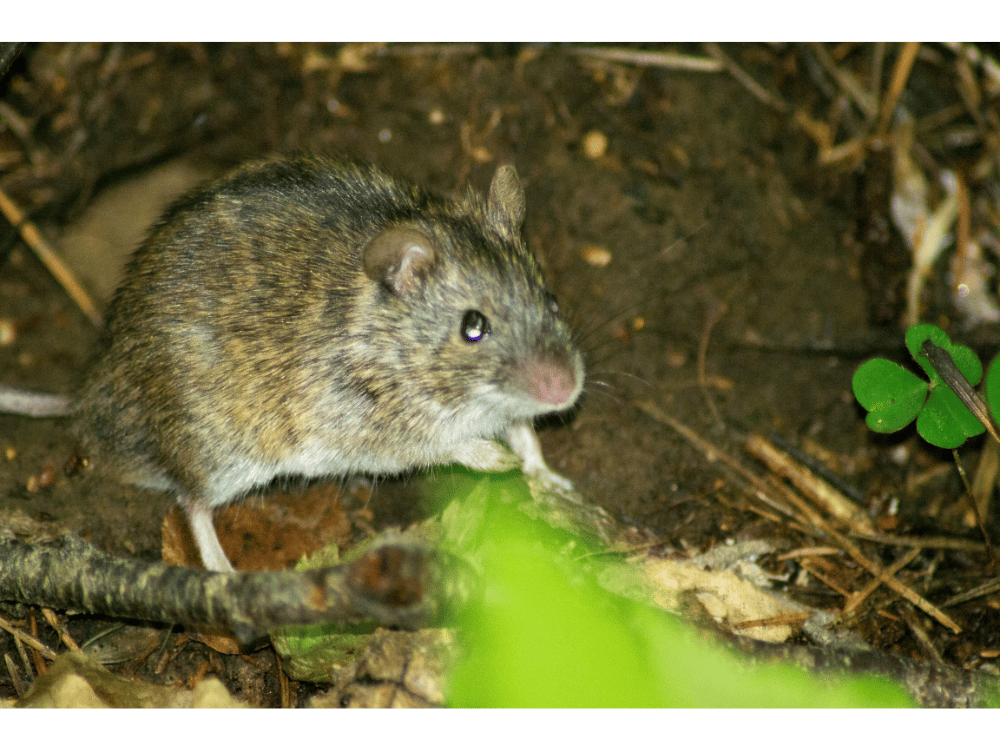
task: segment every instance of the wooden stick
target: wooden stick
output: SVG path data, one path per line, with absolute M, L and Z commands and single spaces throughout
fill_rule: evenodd
M 663 52 L 614 48 L 572 47 L 571 52 L 578 55 L 615 62 L 677 70 L 714 73 L 721 72 L 726 68 L 717 59 L 699 57 L 672 52 Z
M 881 579 L 876 578 L 861 590 L 849 596 L 843 608 L 844 614 L 849 613 L 857 609 L 863 601 L 875 591 L 882 583 Z M 915 559 L 922 552 L 922 548 L 916 547 L 903 555 L 886 570 L 886 575 L 894 576 L 904 567 Z
M 704 451 L 713 456 L 713 460 L 721 458 L 725 463 L 750 482 L 753 487 L 762 493 L 774 488 L 781 492 L 784 499 L 791 503 L 811 521 L 816 528 L 836 540 L 843 550 L 873 575 L 895 591 L 957 634 L 962 632 L 962 628 L 943 612 L 904 584 L 892 577 L 877 563 L 871 560 L 849 539 L 835 529 L 803 499 L 791 490 L 776 483 L 771 485 L 753 474 L 725 452 L 720 450 L 685 426 L 672 418 L 651 402 L 640 402 L 635 405 L 656 420 L 674 429 Z
M 889 88 L 882 102 L 878 124 L 876 130 L 876 134 L 881 137 L 887 135 L 896 104 L 904 89 L 909 77 L 921 44 L 914 42 L 908 42 L 903 44 L 893 70 Z
M 900 536 L 881 533 L 868 534 L 859 532 L 852 532 L 851 536 L 861 539 L 887 545 L 910 547 L 922 547 L 928 549 L 947 549 L 978 553 L 985 551 L 985 543 L 958 538 L 939 536 L 918 537 Z
M 24 214 L 4 192 L 0 189 L 0 209 L 8 220 L 20 233 L 21 237 L 84 314 L 96 328 L 101 328 L 103 324 L 102 316 L 90 296 L 75 278 L 73 274 L 65 265 L 54 250 L 46 241 L 33 223 L 25 219 Z
M 871 521 L 860 507 L 856 505 L 831 485 L 759 435 L 753 434 L 747 440 L 744 446 L 747 451 L 765 463 L 772 472 L 788 479 L 811 500 L 851 529 L 865 533 L 874 533 L 875 529 Z
M 51 609 L 46 607 L 42 607 L 42 613 L 47 622 L 60 637 L 61 641 L 72 651 L 79 651 L 80 647 L 75 641 L 64 624 L 60 622 L 55 612 Z
M 848 96 L 870 123 L 877 114 L 877 105 L 875 99 L 857 80 L 853 75 L 848 72 L 840 70 L 822 45 L 818 43 L 808 45 L 819 63 L 827 73 Z
M 14 627 L 12 623 L 1 617 L 0 618 L 0 627 L 10 633 L 13 637 L 41 653 L 46 659 L 55 660 L 58 655 L 42 642 L 28 634 Z
M 705 51 L 726 68 L 726 70 L 756 98 L 763 103 L 781 112 L 787 112 L 791 107 L 778 95 L 770 92 L 748 74 L 727 55 L 723 51 L 717 43 L 704 43 Z

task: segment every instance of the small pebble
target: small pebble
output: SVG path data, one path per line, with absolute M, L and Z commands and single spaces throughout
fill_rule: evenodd
M 584 152 L 589 158 L 594 159 L 600 158 L 606 153 L 608 145 L 608 138 L 601 132 L 596 130 L 592 130 L 585 135 L 583 139 L 583 148 Z
M 54 484 L 56 480 L 57 474 L 55 468 L 51 465 L 46 465 L 39 474 L 38 479 L 39 488 L 45 488 Z
M 0 320 L 0 346 L 6 346 L 15 342 L 17 337 L 17 332 L 13 321 L 5 318 Z
M 604 248 L 594 245 L 585 245 L 580 252 L 582 259 L 589 264 L 596 267 L 603 267 L 608 265 L 612 258 L 611 252 Z

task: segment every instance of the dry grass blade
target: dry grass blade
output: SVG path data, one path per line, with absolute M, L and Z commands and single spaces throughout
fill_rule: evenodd
M 1000 578 L 994 579 L 971 590 L 955 596 L 947 600 L 942 606 L 950 607 L 968 601 L 1000 591 Z
M 863 510 L 825 481 L 787 454 L 759 435 L 751 435 L 744 444 L 745 449 L 767 465 L 772 472 L 789 480 L 812 501 L 853 530 L 864 533 L 874 533 L 874 526 Z
M 711 310 L 706 321 L 699 341 L 697 353 L 697 373 L 699 385 L 705 400 L 717 423 L 721 425 L 723 421 L 720 412 L 715 404 L 710 391 L 706 365 L 708 348 L 712 331 L 725 316 L 728 310 L 727 302 L 718 302 Z
M 881 104 L 881 110 L 876 132 L 881 137 L 888 133 L 894 109 L 907 83 L 919 50 L 920 43 L 908 42 L 903 45 L 893 70 L 889 88 Z
M 882 581 L 876 578 L 860 591 L 850 595 L 843 608 L 844 614 L 849 613 L 855 610 L 881 585 Z M 923 548 L 917 547 L 904 554 L 904 555 L 885 571 L 886 575 L 894 576 L 907 565 L 919 556 Z
M 778 95 L 767 90 L 755 80 L 730 58 L 717 43 L 705 43 L 704 48 L 709 55 L 723 65 L 728 72 L 756 98 L 763 103 L 781 112 L 787 112 L 791 107 Z
M 615 48 L 573 47 L 571 50 L 573 54 L 614 62 L 676 70 L 717 73 L 725 69 L 724 65 L 716 59 L 699 57 L 672 52 L 666 52 Z
M 780 561 L 805 557 L 839 555 L 843 551 L 835 547 L 802 547 L 777 556 L 776 559 Z
M 799 565 L 829 588 L 847 599 L 850 595 L 850 591 L 846 589 L 830 576 L 823 572 L 810 558 L 805 558 L 799 561 Z
M 787 612 L 771 617 L 734 623 L 730 626 L 734 631 L 758 627 L 768 627 L 784 625 L 800 626 L 813 614 L 807 611 L 805 612 Z
M 666 414 L 657 406 L 650 402 L 639 402 L 635 405 L 653 419 L 670 427 L 680 434 L 704 454 L 709 462 L 721 461 L 751 484 L 757 492 L 757 497 L 773 508 L 787 516 L 805 522 L 805 519 L 799 518 L 793 509 L 786 504 L 772 497 L 771 487 L 740 464 L 736 459 L 702 438 L 689 428 Z
M 920 623 L 915 613 L 910 605 L 903 603 L 897 610 L 905 623 L 910 629 L 925 654 L 930 660 L 939 664 L 945 663 L 943 658 L 924 628 Z
M 13 661 L 8 653 L 4 653 L 4 658 L 5 666 L 16 695 L 20 700 L 28 692 L 29 687 L 21 678 Z
M 867 558 L 856 545 L 838 532 L 828 526 L 825 530 L 838 541 L 849 555 L 871 573 L 897 593 L 921 609 L 957 634 L 963 629 L 953 620 L 938 608 L 911 589 L 890 575 L 881 566 Z
M 23 213 L 4 192 L 0 189 L 0 209 L 12 226 L 17 228 L 25 242 L 90 321 L 99 329 L 103 324 L 102 317 L 90 296 L 65 265 L 51 246 L 47 243 L 33 223 L 26 220 Z
M 942 45 L 950 50 L 958 56 L 964 59 L 970 64 L 980 67 L 989 79 L 995 83 L 1000 84 L 1000 65 L 994 60 L 988 56 L 982 55 L 974 45 L 968 43 L 942 42 Z
M 869 572 L 896 592 L 957 634 L 962 631 L 961 627 L 943 612 L 904 584 L 891 576 L 877 563 L 871 560 L 847 537 L 839 532 L 830 524 L 802 498 L 792 491 L 777 484 L 770 484 L 748 470 L 732 457 L 720 450 L 685 426 L 667 415 L 657 406 L 650 402 L 641 402 L 636 404 L 641 410 L 654 419 L 674 429 L 708 455 L 713 456 L 712 460 L 722 459 L 727 466 L 741 475 L 759 492 L 767 493 L 772 490 L 780 492 L 782 497 L 793 505 L 808 518 L 816 529 L 834 539 L 846 553 Z
M 0 618 L 0 627 L 9 633 L 16 639 L 41 653 L 46 659 L 53 660 L 57 659 L 57 654 L 51 649 L 36 638 L 20 630 L 4 618 Z
M 957 538 L 937 536 L 915 537 L 899 536 L 879 533 L 869 534 L 854 532 L 852 536 L 864 540 L 892 546 L 921 547 L 928 549 L 943 549 L 958 550 L 973 553 L 981 553 L 985 551 L 986 547 L 984 543 Z
M 809 46 L 817 60 L 827 73 L 848 96 L 855 104 L 869 122 L 873 121 L 878 112 L 878 107 L 874 96 L 863 88 L 853 75 L 838 68 L 822 44 L 815 43 Z

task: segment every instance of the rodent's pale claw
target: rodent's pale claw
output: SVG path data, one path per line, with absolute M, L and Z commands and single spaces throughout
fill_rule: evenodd
M 553 487 L 564 492 L 575 492 L 575 488 L 571 480 L 555 472 L 546 466 L 542 471 L 538 471 L 528 475 L 533 479 L 542 484 L 540 485 Z

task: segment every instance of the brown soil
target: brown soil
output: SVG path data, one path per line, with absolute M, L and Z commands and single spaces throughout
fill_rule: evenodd
M 858 500 L 887 531 L 980 538 L 965 523 L 960 486 L 947 455 L 925 448 L 911 433 L 891 441 L 871 436 L 851 392 L 851 376 L 862 359 L 885 352 L 901 360 L 896 335 L 886 349 L 858 345 L 871 330 L 872 288 L 865 285 L 855 173 L 820 170 L 811 141 L 782 113 L 759 102 L 730 76 L 586 62 L 563 47 L 466 46 L 374 49 L 282 45 L 45 45 L 28 47 L 0 88 L 0 101 L 29 121 L 24 135 L 0 129 L 0 184 L 56 241 L 89 204 L 120 192 L 97 232 L 135 238 L 157 209 L 190 178 L 172 181 L 177 174 L 213 174 L 253 156 L 296 149 L 339 151 L 367 160 L 443 192 L 486 187 L 498 162 L 516 164 L 528 195 L 527 235 L 558 298 L 578 329 L 588 365 L 588 388 L 573 422 L 542 431 L 546 456 L 592 501 L 655 541 L 654 554 L 706 549 L 730 539 L 781 539 L 784 550 L 821 542 L 753 511 L 753 501 L 713 461 L 634 405 L 648 400 L 762 474 L 740 448 L 742 436 L 756 431 L 814 456 L 860 495 Z M 66 477 L 62 469 L 73 448 L 62 422 L 0 416 L 0 509 L 62 524 L 114 553 L 158 557 L 161 524 L 172 498 L 98 486 L 89 476 Z M 0 320 L 12 323 L 16 340 L 0 347 L 0 382 L 54 392 L 70 389 L 95 337 L 92 328 L 9 229 L 0 240 Z M 1000 616 L 996 598 L 948 610 L 966 629 L 959 637 L 928 620 L 924 623 L 936 648 L 952 664 L 978 668 L 998 648 Z M 895 608 L 899 601 L 883 588 L 852 626 L 881 649 L 924 658 L 926 654 Z M 937 602 L 986 579 L 983 555 L 927 551 L 910 570 L 937 570 L 921 591 Z M 819 96 L 789 70 L 795 47 L 726 47 L 761 79 L 806 108 Z M 385 485 L 371 505 L 376 525 L 410 521 L 421 514 Z M 791 576 L 786 590 L 812 605 L 836 610 L 844 598 L 815 580 L 797 589 Z M 112 273 L 81 260 L 81 275 L 98 291 Z M 57 471 L 52 485 L 29 491 L 28 482 L 48 465 Z M 867 545 L 869 555 L 887 564 L 901 554 L 897 547 Z M 587 153 L 595 131 L 608 139 L 604 153 Z M 962 453 L 973 466 L 982 442 L 972 442 Z M 595 247 L 611 254 L 607 265 L 590 263 Z M 887 510 L 890 497 L 900 500 L 894 517 Z

